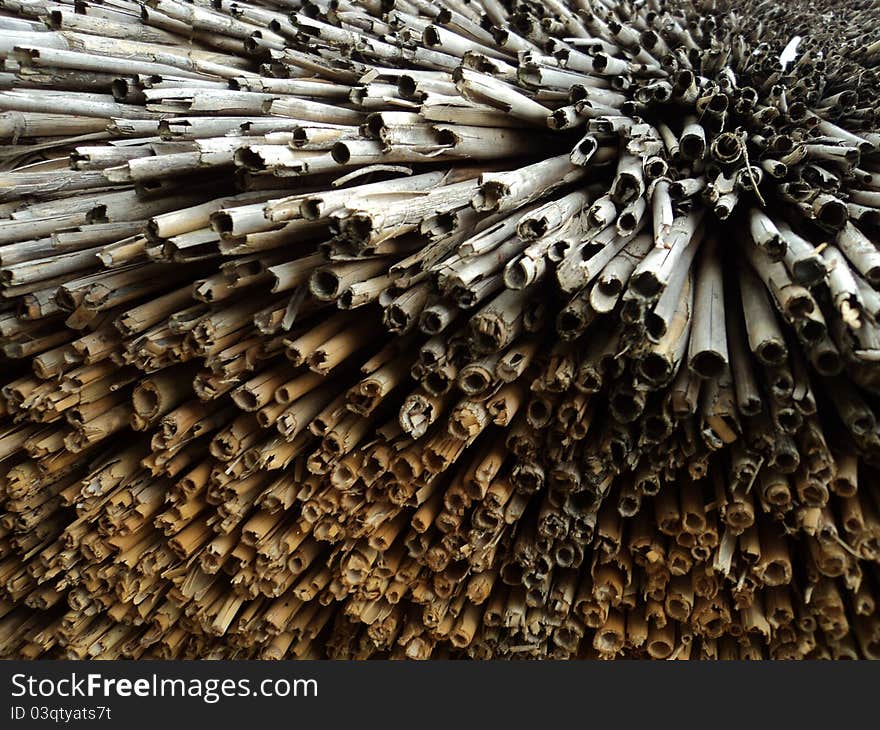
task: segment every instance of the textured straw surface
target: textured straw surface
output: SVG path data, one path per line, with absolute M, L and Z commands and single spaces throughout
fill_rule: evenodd
M 440 0 L 86 1 L 0 0 L 0 657 L 143 658 L 441 657 L 880 658 L 880 490 L 880 249 L 880 126 L 877 122 L 880 14 L 875 3 Z

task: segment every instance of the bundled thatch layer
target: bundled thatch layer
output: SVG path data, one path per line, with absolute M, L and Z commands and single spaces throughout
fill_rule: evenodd
M 0 656 L 135 657 L 879 657 L 880 367 L 880 128 L 877 121 L 880 16 L 874 4 L 717 2 L 444 0 L 82 1 L 0 0 L 0 156 L 0 341 L 3 369 L 0 435 Z

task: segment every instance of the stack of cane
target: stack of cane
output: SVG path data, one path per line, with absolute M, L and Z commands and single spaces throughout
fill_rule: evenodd
M 438 0 L 0 1 L 0 366 L 0 656 L 130 658 L 455 657 L 880 658 L 880 425 L 880 126 L 877 119 L 880 10 L 870 3 L 813 2 L 808 9 L 752 2 Z

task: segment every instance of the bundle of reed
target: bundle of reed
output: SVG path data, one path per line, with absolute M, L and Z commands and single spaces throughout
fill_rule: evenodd
M 880 126 L 877 122 L 880 11 L 871 2 L 778 4 L 749 1 L 509 0 L 110 0 L 101 3 L 0 0 L 0 157 L 0 366 L 0 656 L 130 658 L 452 657 L 853 658 L 880 656 L 880 491 L 880 247 Z

